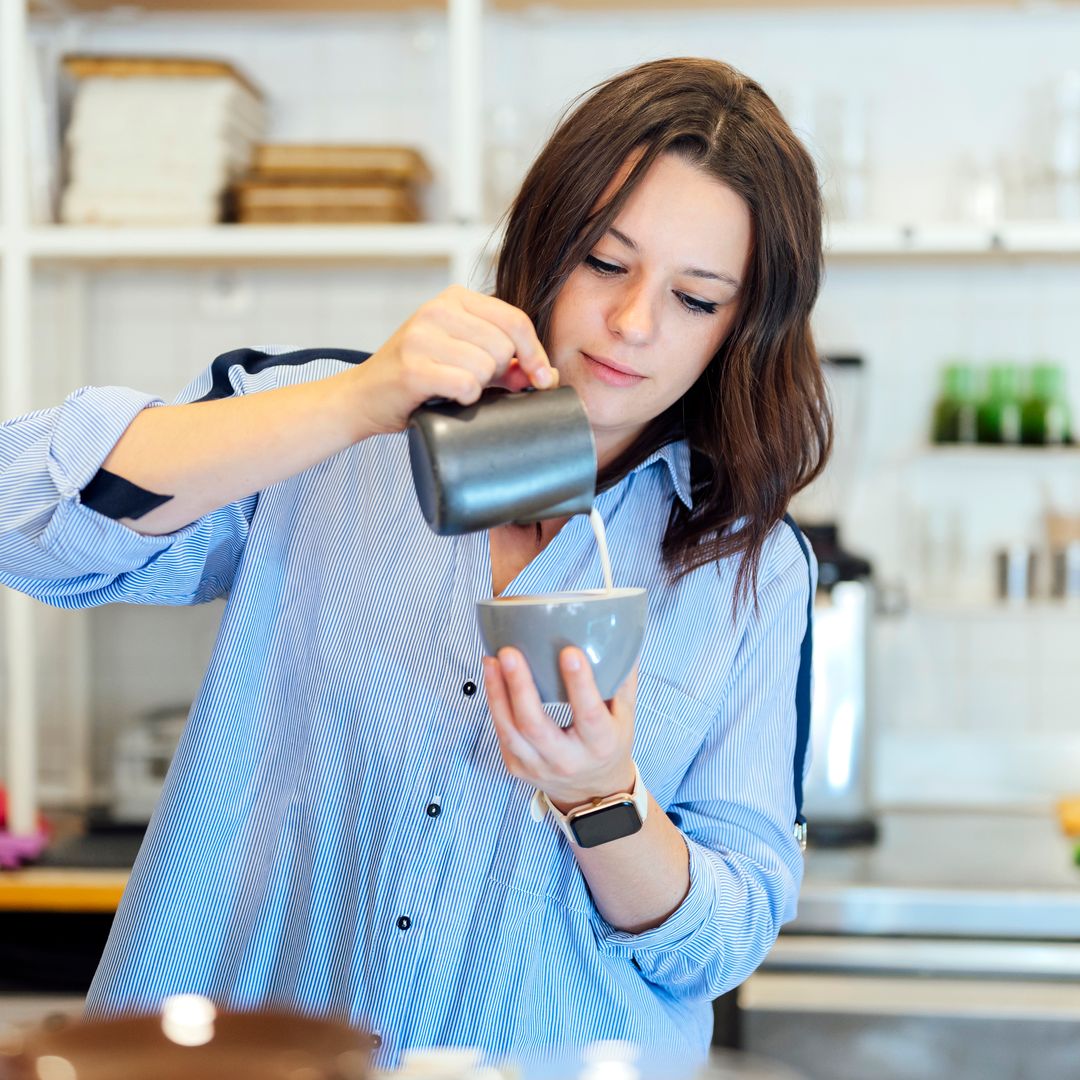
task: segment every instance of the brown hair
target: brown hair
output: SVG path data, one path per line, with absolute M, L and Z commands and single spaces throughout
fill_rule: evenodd
M 633 445 L 599 477 L 600 488 L 609 487 L 663 444 L 685 435 L 691 449 L 692 510 L 674 498 L 661 552 L 672 580 L 720 558 L 742 553 L 735 598 L 755 593 L 764 539 L 785 514 L 790 499 L 822 471 L 832 444 L 832 423 L 820 362 L 811 336 L 810 317 L 822 278 L 822 208 L 814 163 L 760 85 L 722 62 L 698 58 L 672 58 L 642 64 L 595 87 L 561 122 L 531 167 L 508 214 L 506 236 L 497 262 L 495 295 L 527 312 L 546 344 L 553 304 L 563 284 L 610 226 L 633 189 L 659 155 L 673 152 L 734 190 L 748 205 L 752 221 L 752 249 L 735 323 L 701 377 L 682 399 L 649 424 Z M 643 152 L 618 191 L 594 212 L 604 190 L 633 151 Z

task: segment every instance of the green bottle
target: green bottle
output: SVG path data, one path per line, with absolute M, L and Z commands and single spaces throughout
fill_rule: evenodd
M 1032 367 L 1030 391 L 1024 400 L 1022 408 L 1022 439 L 1025 444 L 1038 445 L 1062 445 L 1071 442 L 1071 415 L 1065 392 L 1065 376 L 1061 366 L 1041 360 Z
M 971 364 L 953 360 L 942 369 L 939 395 L 934 406 L 932 426 L 932 441 L 939 444 L 972 443 L 977 441 L 977 423 L 978 401 L 977 372 Z
M 978 414 L 978 439 L 979 443 L 1004 444 L 1019 444 L 1021 439 L 1022 403 L 1021 373 L 1017 365 L 1010 363 L 994 363 L 989 368 L 987 393 L 979 405 Z

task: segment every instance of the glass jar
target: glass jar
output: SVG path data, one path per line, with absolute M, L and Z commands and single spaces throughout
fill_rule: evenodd
M 1048 362 L 1038 362 L 1032 368 L 1029 392 L 1024 399 L 1022 409 L 1022 440 L 1025 444 L 1038 445 L 1062 445 L 1071 442 L 1071 422 L 1070 411 L 1065 392 L 1065 376 L 1062 367 Z
M 989 366 L 987 391 L 978 408 L 978 439 L 979 443 L 1004 444 L 1017 444 L 1021 442 L 1022 398 L 1021 371 L 1014 363 L 996 363 Z
M 971 364 L 953 360 L 942 369 L 939 396 L 934 406 L 932 426 L 932 441 L 938 444 L 973 443 L 977 441 L 978 391 L 977 372 Z

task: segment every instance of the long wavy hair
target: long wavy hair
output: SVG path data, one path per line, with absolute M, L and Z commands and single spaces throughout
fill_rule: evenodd
M 553 304 L 563 284 L 610 227 L 633 190 L 660 154 L 675 154 L 734 190 L 750 208 L 752 248 L 735 323 L 701 376 L 679 401 L 647 425 L 634 443 L 598 477 L 600 489 L 608 488 L 663 444 L 685 436 L 691 449 L 692 510 L 674 498 L 662 546 L 662 559 L 673 582 L 702 565 L 741 554 L 735 597 L 756 596 L 759 566 L 764 540 L 784 515 L 792 497 L 822 471 L 832 445 L 832 420 L 821 366 L 809 324 L 823 274 L 821 196 L 812 160 L 762 87 L 727 64 L 703 58 L 670 58 L 643 64 L 599 84 L 572 104 L 533 164 L 507 214 L 505 237 L 497 261 L 495 295 L 527 312 L 546 346 Z M 630 153 L 642 153 L 617 192 L 602 206 L 598 201 Z

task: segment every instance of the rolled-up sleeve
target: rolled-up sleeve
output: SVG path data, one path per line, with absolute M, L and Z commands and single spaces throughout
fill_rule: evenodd
M 61 405 L 12 419 L 0 426 L 0 583 L 57 607 L 76 608 L 115 602 L 184 604 L 208 601 L 227 592 L 243 549 L 257 497 L 253 497 L 222 508 L 171 534 L 146 536 L 82 504 L 79 493 L 88 484 L 132 421 L 142 410 L 165 404 L 160 398 L 122 387 L 84 387 L 72 393 Z M 191 399 L 210 382 L 206 373 L 181 394 L 177 403 Z
M 795 917 L 803 869 L 802 851 L 794 834 L 795 806 L 793 770 L 797 725 L 796 692 L 811 582 L 805 559 L 793 536 L 779 537 L 770 554 L 783 566 L 759 589 L 757 609 L 750 614 L 722 700 L 707 737 L 685 775 L 667 814 L 682 832 L 689 851 L 690 889 L 681 904 L 661 925 L 639 934 L 619 931 L 594 914 L 594 928 L 602 950 L 630 956 L 643 978 L 682 1000 L 712 999 L 743 982 L 766 957 L 783 923 Z

